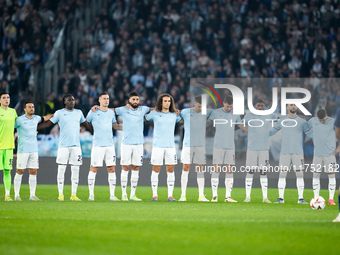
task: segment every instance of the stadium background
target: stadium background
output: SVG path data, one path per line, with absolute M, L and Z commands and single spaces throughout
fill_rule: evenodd
M 257 97 L 270 98 L 270 89 L 274 86 L 280 87 L 285 86 L 281 78 L 306 78 L 305 86 L 312 94 L 312 99 L 307 107 L 314 116 L 318 109 L 325 108 L 330 116 L 334 116 L 336 110 L 340 103 L 340 90 L 335 78 L 339 77 L 340 67 L 339 59 L 340 35 L 340 6 L 338 1 L 309 1 L 303 4 L 296 1 L 213 1 L 112 1 L 108 0 L 92 1 L 60 1 L 28 0 L 10 1 L 0 0 L 1 47 L 0 60 L 0 90 L 6 90 L 11 96 L 11 105 L 22 115 L 24 102 L 30 100 L 34 101 L 37 114 L 43 115 L 53 113 L 62 107 L 63 94 L 70 93 L 76 97 L 76 107 L 82 110 L 85 116 L 92 105 L 97 103 L 98 94 L 106 90 L 110 95 L 112 107 L 125 105 L 128 93 L 134 90 L 141 94 L 141 104 L 154 106 L 158 95 L 167 91 L 173 96 L 178 110 L 190 106 L 189 78 L 269 78 L 270 82 L 257 90 Z M 57 166 L 52 158 L 42 159 L 38 183 L 53 183 Z M 39 137 L 42 151 L 54 153 L 58 129 L 45 130 Z M 236 138 L 236 145 L 240 159 L 244 158 L 246 136 L 238 131 Z M 176 146 L 180 151 L 183 126 L 176 127 Z M 89 163 L 86 159 L 82 167 L 81 184 L 85 184 Z M 152 124 L 146 122 L 144 134 L 149 142 L 153 132 Z M 312 157 L 312 142 L 305 141 L 306 160 Z M 89 153 L 88 139 L 84 138 L 83 150 L 85 155 Z M 149 180 L 150 174 L 142 175 L 141 185 Z M 243 187 L 243 176 L 234 183 Z M 148 172 L 152 167 L 146 162 L 144 167 Z M 106 184 L 106 177 L 97 183 Z M 195 185 L 193 176 L 189 185 Z M 86 131 L 82 130 L 82 136 L 86 138 Z M 150 147 L 146 144 L 146 157 Z M 175 170 L 179 175 L 181 165 Z

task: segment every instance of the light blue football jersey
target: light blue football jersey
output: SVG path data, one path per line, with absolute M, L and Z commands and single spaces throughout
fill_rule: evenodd
M 276 122 L 270 121 L 267 120 L 275 120 L 278 118 L 274 115 L 265 115 L 265 116 L 253 114 L 254 113 L 249 113 L 244 116 L 243 120 L 244 120 L 246 125 L 248 128 L 248 150 L 252 151 L 256 151 L 269 150 L 269 131 L 275 123 Z
M 213 111 L 210 116 L 209 119 L 213 121 L 220 120 L 225 120 L 229 121 L 225 124 L 216 124 L 215 127 L 214 148 L 221 149 L 235 149 L 234 135 L 235 133 L 235 123 L 241 124 L 241 119 L 239 115 L 234 115 L 233 112 L 234 111 L 226 112 L 222 109 L 224 108 L 220 108 Z
M 336 148 L 336 144 L 335 125 L 334 127 L 335 120 L 334 118 L 328 117 L 324 123 L 321 123 L 317 117 L 312 117 L 308 122 L 309 126 L 312 130 L 313 134 L 314 150 L 314 156 L 323 157 L 325 157 L 332 156 Z
M 175 126 L 176 122 L 179 122 L 182 118 L 175 113 L 167 112 L 168 113 L 154 111 L 153 109 L 149 114 L 145 115 L 146 120 L 153 120 L 154 122 L 154 128 L 153 147 L 166 148 L 173 148 L 175 147 L 174 136 Z
M 282 136 L 281 155 L 303 155 L 303 132 L 308 136 L 312 137 L 312 133 L 307 122 L 302 118 L 298 116 L 295 117 L 285 116 L 278 121 L 275 125 L 273 129 L 269 131 L 270 136 L 276 133 L 280 130 L 282 130 Z
M 116 122 L 115 113 L 114 111 L 109 109 L 105 111 L 99 109 L 95 112 L 94 112 L 90 110 L 86 118 L 86 120 L 92 124 L 94 130 L 93 141 L 93 146 L 96 147 L 107 147 L 112 146 L 114 145 L 112 127 L 113 129 L 112 124 Z
M 38 124 L 42 121 L 41 117 L 37 115 L 33 115 L 32 118 L 29 118 L 25 115 L 21 115 L 23 116 L 18 117 L 15 122 L 15 128 L 17 129 L 18 135 L 18 153 L 27 153 L 38 152 L 37 132 L 37 128 Z
M 150 108 L 146 106 L 139 106 L 136 110 L 132 109 L 130 109 L 124 106 L 124 107 L 115 108 L 116 114 L 122 117 L 123 119 L 123 136 L 122 143 L 126 145 L 133 145 L 144 144 L 144 137 L 143 133 L 144 127 L 144 117 L 150 110 Z
M 85 118 L 83 114 L 80 110 L 76 109 L 74 109 L 70 111 L 64 108 L 65 109 L 57 110 L 54 114 L 54 116 L 49 120 L 54 124 L 58 123 L 60 127 L 59 147 L 71 147 L 80 146 L 80 138 L 79 140 L 80 132 L 80 123 L 81 123 L 85 122 Z
M 207 109 L 207 114 L 203 116 L 201 112 L 197 112 L 192 108 L 188 108 L 181 111 L 180 116 L 183 118 L 184 122 L 184 132 L 183 147 L 203 147 L 205 146 L 206 134 L 206 122 L 210 115 L 213 111 L 212 109 Z

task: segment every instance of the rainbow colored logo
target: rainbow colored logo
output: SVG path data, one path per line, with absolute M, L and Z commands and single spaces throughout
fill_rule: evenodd
M 217 97 L 221 105 L 222 107 L 223 105 L 220 97 L 216 91 L 213 87 L 207 84 L 200 82 L 196 82 L 210 89 Z M 204 88 L 199 88 L 208 94 L 213 100 L 215 104 L 216 107 L 217 105 L 217 103 L 214 97 L 210 91 Z

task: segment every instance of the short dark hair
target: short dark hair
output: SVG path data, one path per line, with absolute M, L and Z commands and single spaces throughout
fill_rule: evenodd
M 195 102 L 201 104 L 202 102 L 202 97 L 200 96 L 196 96 L 195 98 Z
M 130 98 L 135 96 L 140 97 L 140 94 L 138 92 L 134 91 L 130 93 L 129 96 L 129 100 Z
M 319 111 L 318 109 L 317 116 L 320 120 L 321 119 L 325 118 L 327 114 L 326 111 L 327 110 L 321 109 Z
M 67 105 L 65 103 L 65 101 L 67 98 L 74 97 L 70 94 L 66 94 L 65 96 L 64 94 L 63 101 L 63 106 Z
M 108 95 L 108 96 L 110 95 L 106 92 L 102 92 L 104 93 L 99 94 L 99 98 L 100 97 L 104 95 Z
M 26 101 L 24 105 L 25 105 L 25 109 L 26 107 L 26 105 L 32 103 L 30 104 L 35 104 L 31 101 Z
M 228 104 L 231 105 L 233 104 L 233 97 L 231 95 L 227 95 L 224 99 L 224 101 L 223 102 Z
M 258 98 L 255 103 L 255 104 L 260 103 L 266 104 L 265 103 L 265 101 L 263 99 L 259 98 Z
M 9 94 L 7 92 L 3 91 L 1 91 L 0 93 L 0 97 L 1 99 L 2 95 Z

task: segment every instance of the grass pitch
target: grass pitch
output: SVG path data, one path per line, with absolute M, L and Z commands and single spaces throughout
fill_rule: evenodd
M 248 204 L 242 203 L 245 197 L 245 189 L 234 189 L 232 195 L 240 203 L 223 203 L 225 189 L 219 189 L 219 203 L 205 203 L 197 202 L 198 194 L 197 188 L 188 188 L 187 193 L 188 202 L 166 202 L 167 188 L 159 187 L 159 202 L 151 202 L 152 194 L 150 187 L 137 187 L 137 196 L 143 199 L 143 202 L 116 202 L 108 201 L 109 191 L 107 186 L 95 186 L 95 202 L 88 202 L 88 186 L 79 186 L 78 195 L 84 202 L 69 202 L 70 186 L 65 186 L 65 202 L 57 202 L 57 185 L 37 185 L 37 195 L 43 202 L 34 202 L 28 201 L 29 196 L 28 185 L 22 185 L 21 192 L 22 202 L 4 202 L 1 197 L 0 208 L 0 254 L 173 254 L 288 254 L 339 254 L 339 248 L 337 243 L 340 238 L 340 224 L 330 222 L 338 215 L 338 206 L 328 206 L 323 210 L 316 211 L 305 205 L 297 205 L 297 190 L 285 190 L 285 204 L 262 204 L 262 194 L 260 189 L 252 189 L 252 202 Z M 277 189 L 269 189 L 269 199 L 274 202 L 277 197 Z M 313 196 L 311 190 L 305 190 L 305 198 L 308 202 Z M 175 188 L 174 198 L 180 198 L 180 188 Z M 320 195 L 328 199 L 328 190 L 322 190 Z M 207 199 L 211 199 L 211 188 L 206 188 Z M 117 187 L 116 195 L 121 198 L 121 189 Z M 1 196 L 3 196 L 4 186 L 0 185 Z

